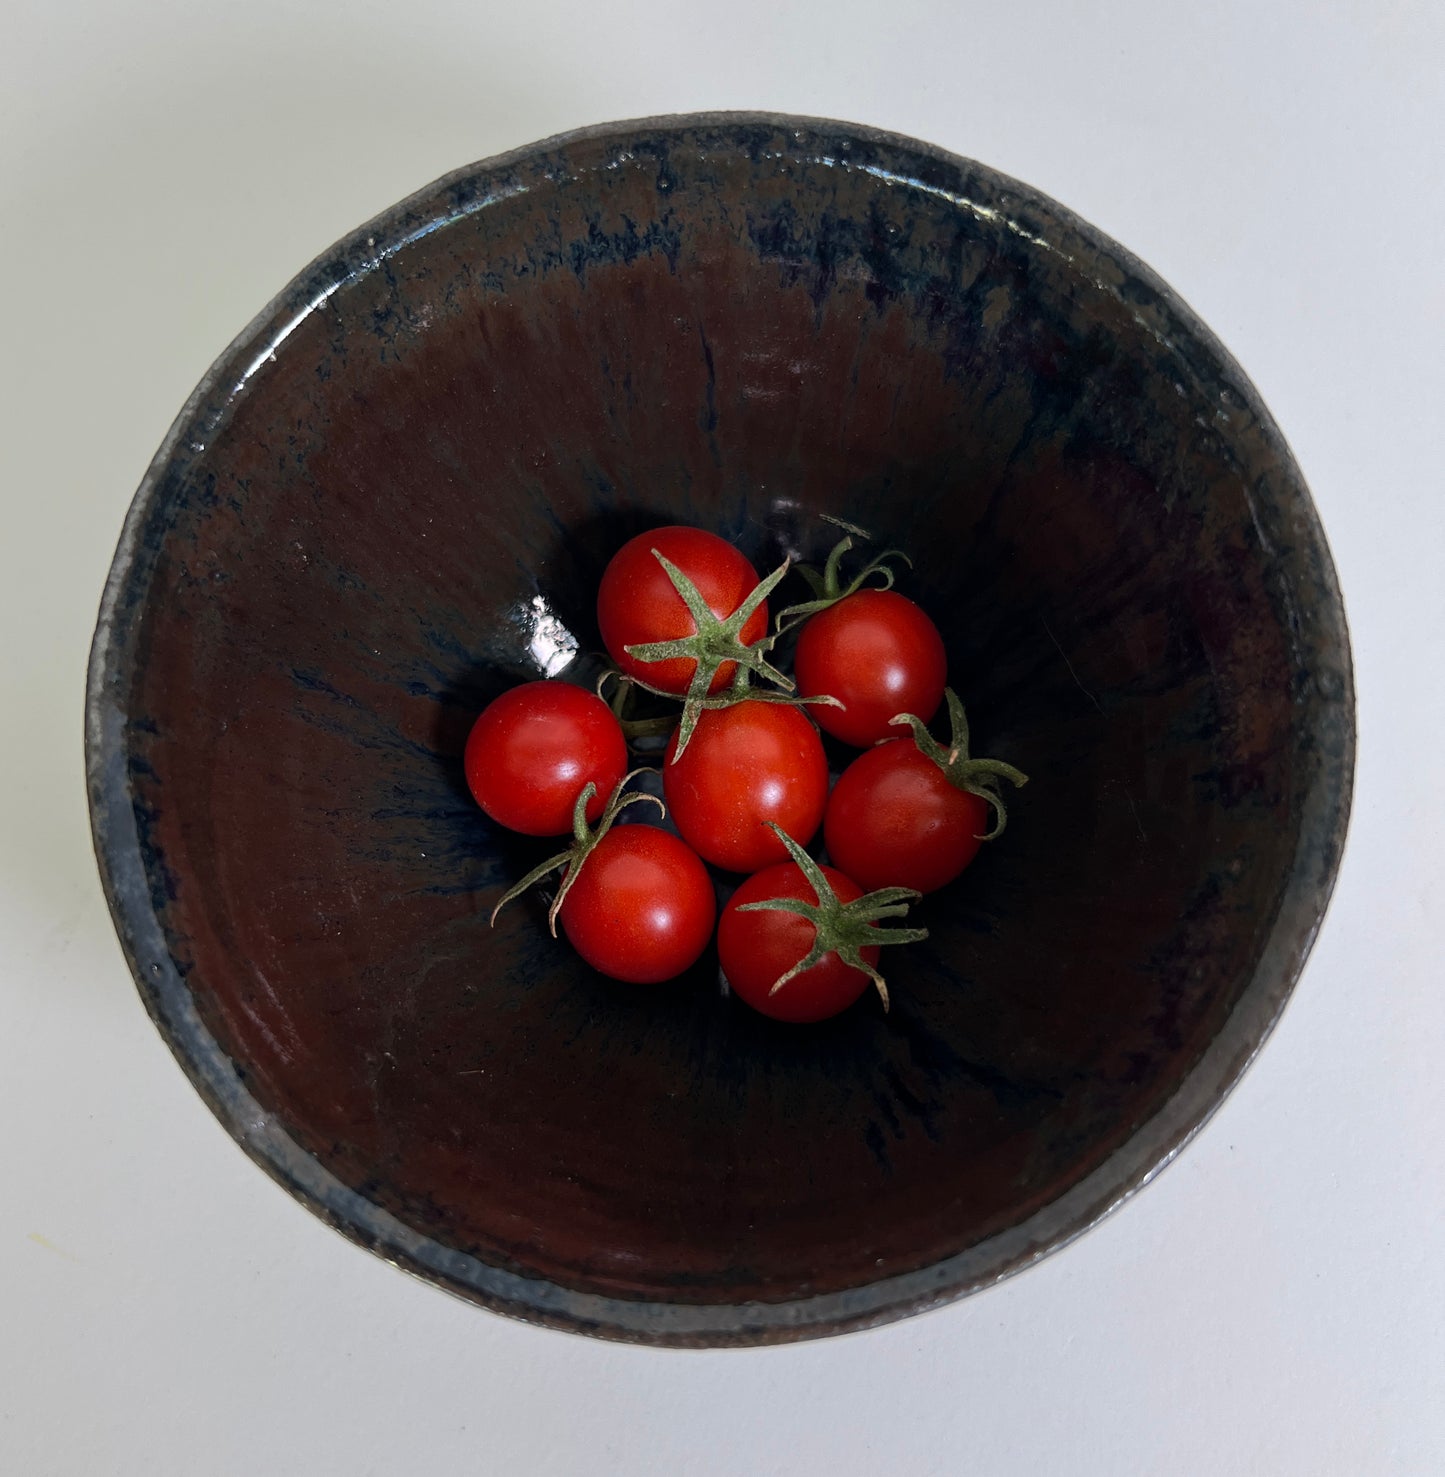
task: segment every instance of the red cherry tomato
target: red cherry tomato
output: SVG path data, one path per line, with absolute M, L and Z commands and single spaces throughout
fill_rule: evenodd
M 804 847 L 816 833 L 827 801 L 828 765 L 816 730 L 798 708 L 781 703 L 747 700 L 732 706 L 703 712 L 681 758 L 676 759 L 677 732 L 669 742 L 663 767 L 664 798 L 677 829 L 703 859 L 730 871 L 751 872 L 787 857 L 786 849 L 767 823 L 773 821 Z
M 755 873 L 738 888 L 724 909 L 717 929 L 720 966 L 732 990 L 750 1006 L 775 1020 L 809 1024 L 836 1015 L 855 1002 L 871 983 L 868 975 L 844 962 L 832 951 L 770 995 L 774 983 L 810 953 L 816 935 L 813 923 L 794 913 L 770 910 L 742 913 L 741 905 L 773 898 L 794 898 L 811 904 L 819 901 L 816 891 L 796 863 L 789 861 Z M 829 866 L 822 872 L 844 905 L 860 897 L 863 890 L 850 878 Z M 876 969 L 880 949 L 868 947 L 859 952 Z
M 696 635 L 697 624 L 653 550 L 662 554 L 693 582 L 707 605 L 720 620 L 734 614 L 760 581 L 748 558 L 720 537 L 694 527 L 668 526 L 631 538 L 612 558 L 603 575 L 598 594 L 598 620 L 603 642 L 619 670 L 665 692 L 685 695 L 697 666 L 691 657 L 651 662 L 640 661 L 627 653 L 626 647 Z M 768 632 L 768 606 L 763 602 L 738 633 L 743 645 L 755 644 Z M 727 660 L 719 666 L 709 690 L 718 692 L 732 681 L 736 664 Z
M 878 745 L 859 756 L 840 776 L 830 797 L 825 818 L 825 841 L 830 859 L 868 890 L 900 885 L 926 894 L 955 879 L 976 855 L 992 821 L 984 799 L 954 787 L 936 763 L 918 750 L 912 739 L 897 739 Z
M 497 824 L 535 837 L 569 833 L 577 796 L 590 780 L 597 786 L 597 797 L 588 805 L 588 820 L 595 821 L 627 769 L 627 745 L 618 721 L 605 703 L 593 693 L 561 681 L 536 681 L 512 688 L 493 701 L 476 720 L 465 746 L 464 765 L 468 786 L 480 806 Z
M 889 720 L 902 713 L 912 713 L 927 723 L 940 708 L 946 680 L 946 655 L 942 639 L 932 620 L 914 603 L 892 590 L 864 589 L 809 618 L 801 628 L 796 649 L 795 675 L 802 696 L 832 695 L 845 705 L 843 710 L 816 704 L 813 713 L 823 730 L 854 746 L 865 747 L 898 733 Z
M 655 983 L 673 978 L 694 964 L 709 942 L 717 910 L 713 883 L 696 853 L 674 836 L 653 826 L 630 824 L 611 828 L 591 851 L 557 914 L 571 944 L 589 965 L 612 978 L 635 983 Z

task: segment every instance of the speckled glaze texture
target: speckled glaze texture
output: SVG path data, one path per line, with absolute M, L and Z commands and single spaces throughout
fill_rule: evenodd
M 90 671 L 87 762 L 97 850 L 116 923 L 149 1010 L 204 1098 L 251 1155 L 310 1208 L 380 1255 L 492 1309 L 592 1334 L 666 1344 L 764 1343 L 874 1324 L 984 1286 L 1069 1240 L 1156 1171 L 1218 1103 L 1262 1042 L 1295 980 L 1329 897 L 1346 823 L 1353 757 L 1353 694 L 1345 620 L 1328 552 L 1299 471 L 1251 385 L 1217 342 L 1144 266 L 1051 201 L 970 161 L 856 126 L 754 114 L 610 124 L 450 175 L 366 226 L 308 269 L 236 340 L 187 405 L 138 492 L 106 591 Z M 714 953 L 666 988 L 610 984 L 545 935 L 540 899 L 486 915 L 537 852 L 494 828 L 467 798 L 459 759 L 470 720 L 501 689 L 598 645 L 593 594 L 609 553 L 649 525 L 696 522 L 737 542 L 759 568 L 828 543 L 818 512 L 860 523 L 915 556 L 907 588 L 938 620 L 979 748 L 1029 772 L 1004 841 L 919 912 L 932 937 L 891 960 L 892 1014 L 870 1001 L 820 1029 L 777 1027 L 720 994 Z

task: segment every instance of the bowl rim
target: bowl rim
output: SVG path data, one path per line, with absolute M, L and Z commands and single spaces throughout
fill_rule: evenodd
M 255 316 L 201 378 L 152 459 L 129 508 L 104 588 L 88 667 L 85 724 L 86 769 L 94 851 L 114 924 L 144 1005 L 194 1087 L 244 1151 L 288 1192 L 343 1235 L 409 1272 L 482 1306 L 533 1323 L 624 1341 L 664 1346 L 713 1347 L 779 1343 L 875 1326 L 946 1304 L 1009 1277 L 1075 1240 L 1156 1177 L 1203 1127 L 1248 1068 L 1280 1017 L 1317 935 L 1334 887 L 1348 826 L 1355 754 L 1355 698 L 1350 643 L 1341 591 L 1322 527 L 1299 468 L 1256 390 L 1214 334 L 1160 278 L 1118 243 L 1045 195 L 988 167 L 924 142 L 864 125 L 767 111 L 720 111 L 625 120 L 568 131 L 451 171 L 373 218 L 320 255 Z M 512 172 L 565 149 L 711 131 L 723 136 L 763 128 L 783 134 L 802 161 L 848 168 L 847 158 L 819 155 L 821 143 L 845 151 L 855 143 L 904 166 L 881 177 L 935 195 L 1054 251 L 1077 244 L 1077 257 L 1111 260 L 1143 295 L 1129 299 L 1138 322 L 1196 361 L 1192 366 L 1226 388 L 1256 420 L 1288 493 L 1255 508 L 1256 526 L 1288 527 L 1291 536 L 1272 551 L 1305 595 L 1294 657 L 1312 676 L 1297 706 L 1298 726 L 1319 761 L 1301 805 L 1298 840 L 1279 907 L 1246 987 L 1216 1036 L 1161 1106 L 1093 1171 L 1019 1224 L 932 1265 L 853 1288 L 777 1302 L 687 1303 L 604 1296 L 517 1274 L 437 1243 L 349 1189 L 298 1145 L 250 1094 L 198 1014 L 185 979 L 171 959 L 150 893 L 127 768 L 125 701 L 160 523 L 168 499 L 285 337 L 334 293 L 362 279 L 423 234 L 518 194 Z M 923 174 L 969 181 L 968 192 L 929 182 Z

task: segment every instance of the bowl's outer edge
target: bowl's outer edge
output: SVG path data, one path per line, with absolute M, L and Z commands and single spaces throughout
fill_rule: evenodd
M 901 135 L 845 122 L 761 112 L 712 112 L 622 121 L 571 131 L 451 172 L 394 206 L 322 254 L 260 312 L 212 366 L 187 401 L 150 464 L 127 515 L 103 594 L 89 663 L 85 723 L 86 766 L 95 853 L 112 918 L 146 1008 L 196 1089 L 248 1155 L 282 1186 L 335 1229 L 396 1265 L 478 1304 L 525 1321 L 625 1341 L 678 1347 L 713 1347 L 777 1343 L 865 1328 L 936 1307 L 1002 1280 L 1074 1240 L 1154 1178 L 1206 1122 L 1255 1057 L 1277 1021 L 1314 943 L 1334 886 L 1347 830 L 1355 754 L 1355 699 L 1345 608 L 1323 530 L 1286 442 L 1248 379 L 1212 332 L 1149 268 L 1112 240 L 1043 194 L 973 161 Z M 1174 1094 L 1104 1164 L 1024 1223 L 931 1267 L 852 1289 L 779 1303 L 679 1304 L 604 1297 L 508 1272 L 434 1243 L 346 1187 L 293 1141 L 255 1101 L 201 1020 L 168 950 L 149 896 L 126 769 L 124 679 L 145 586 L 145 539 L 165 487 L 203 447 L 245 388 L 251 372 L 317 302 L 414 238 L 416 218 L 459 181 L 500 179 L 512 166 L 579 143 L 730 127 L 773 128 L 798 137 L 848 138 L 982 176 L 1026 211 L 1110 256 L 1158 299 L 1158 314 L 1197 346 L 1257 421 L 1297 486 L 1295 571 L 1312 598 L 1313 647 L 1335 664 L 1311 697 L 1322 760 L 1304 803 L 1294 866 L 1254 975 L 1224 1027 Z M 481 192 L 469 209 L 485 208 L 498 195 Z

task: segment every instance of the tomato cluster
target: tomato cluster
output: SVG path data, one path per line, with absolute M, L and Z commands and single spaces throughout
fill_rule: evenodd
M 894 925 L 920 896 L 952 882 L 1005 822 L 1000 780 L 1022 785 L 1026 777 L 1000 761 L 970 758 L 963 706 L 948 687 L 945 644 L 930 617 L 893 588 L 892 551 L 870 562 L 845 585 L 841 561 L 862 531 L 850 528 L 818 572 L 800 565 L 812 598 L 784 609 L 770 626 L 768 599 L 788 571 L 788 561 L 763 579 L 735 547 L 703 529 L 669 526 L 633 538 L 610 560 L 598 591 L 598 624 L 619 684 L 614 702 L 560 679 L 526 683 L 501 695 L 476 720 L 463 757 L 469 787 L 480 806 L 498 824 L 530 836 L 572 835 L 571 845 L 527 874 L 496 907 L 553 872 L 561 875 L 549 917 L 590 965 L 610 977 L 642 984 L 670 979 L 696 963 L 716 931 L 720 966 L 734 993 L 767 1016 L 794 1022 L 818 1021 L 849 1007 L 872 983 L 888 1001 L 878 964 L 880 947 L 926 938 L 924 930 Z M 624 715 L 633 688 L 683 701 L 662 755 L 662 799 L 629 788 L 629 728 Z M 679 835 L 647 824 L 613 825 L 624 807 L 648 801 L 670 815 Z M 863 750 L 832 785 L 819 728 L 841 742 Z M 744 877 L 718 918 L 714 883 L 706 864 Z M 777 646 L 795 635 L 792 679 L 773 663 Z M 946 702 L 951 733 L 943 743 L 928 728 Z M 805 850 L 822 830 L 830 865 L 822 865 Z

